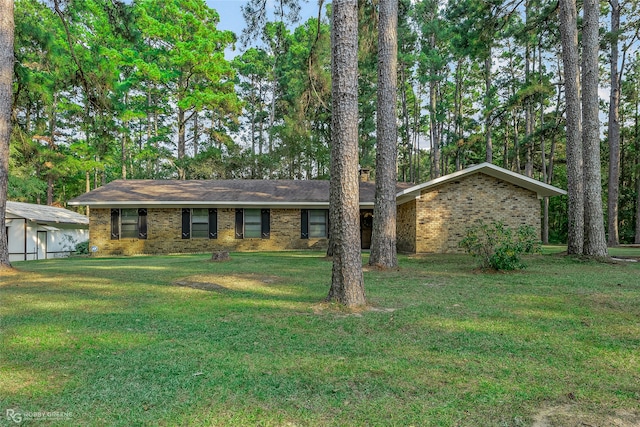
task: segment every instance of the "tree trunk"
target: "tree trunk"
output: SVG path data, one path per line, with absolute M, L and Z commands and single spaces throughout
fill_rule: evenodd
M 562 55 L 564 70 L 566 109 L 566 124 L 568 207 L 568 254 L 582 254 L 584 241 L 584 196 L 583 167 L 581 127 L 580 86 L 578 42 L 577 21 L 576 0 L 559 0 L 560 10 L 560 30 L 562 45 Z
M 398 5 L 397 0 L 381 0 L 379 4 L 378 47 L 377 125 L 376 180 L 376 186 L 371 251 L 369 265 L 385 268 L 397 268 L 396 231 L 396 189 L 397 173 L 396 169 L 397 147 L 396 104 L 397 82 L 397 23 Z M 405 111 L 406 129 L 408 134 L 409 123 L 405 100 L 402 107 Z
M 327 300 L 338 302 L 347 306 L 365 305 L 365 297 L 360 248 L 359 217 L 358 139 L 358 39 L 357 0 L 334 0 L 331 33 L 332 63 L 332 131 L 330 198 L 330 224 L 333 249 L 333 258 L 332 281 Z
M 432 151 L 432 159 L 431 166 L 432 164 L 431 179 L 440 177 L 440 162 L 441 158 L 440 149 L 440 141 L 436 114 L 437 102 L 437 89 L 435 80 L 431 79 L 429 83 L 429 101 L 430 105 L 429 109 L 430 129 L 430 147 Z
M 634 244 L 640 244 L 640 159 L 636 157 L 636 190 L 635 195 L 636 193 L 635 210 L 635 233 Z M 640 150 L 640 144 L 636 141 L 636 148 Z
M 87 169 L 87 171 L 85 171 L 85 192 L 87 193 L 91 191 L 91 184 L 90 177 L 90 173 Z M 87 205 L 86 208 L 86 216 L 89 217 L 90 217 L 90 206 Z
M 178 107 L 177 119 L 178 131 L 177 160 L 178 158 L 178 171 L 179 179 L 182 180 L 186 179 L 184 166 L 181 161 L 185 157 L 186 139 L 186 132 L 185 113 L 184 109 Z
M 52 154 L 56 149 L 56 145 L 55 140 L 57 120 L 56 114 L 57 104 L 57 93 L 54 92 L 49 118 L 49 128 L 50 138 L 48 142 L 48 147 Z M 54 166 L 54 162 L 50 161 L 50 166 L 45 166 L 49 169 L 47 173 L 47 205 L 49 206 L 53 205 L 54 191 L 55 179 L 53 171 Z
M 610 99 L 608 125 L 609 165 L 608 190 L 608 246 L 619 246 L 618 213 L 619 187 L 620 165 L 620 134 L 619 111 L 619 89 L 620 91 L 618 68 L 618 33 L 620 25 L 620 6 L 617 0 L 610 0 L 611 10 L 611 44 L 610 67 Z
M 635 168 L 636 184 L 636 205 L 635 209 L 636 215 L 636 223 L 634 243 L 640 244 L 640 156 L 636 156 Z M 640 131 L 638 128 L 640 125 L 640 115 L 638 111 L 638 102 L 636 99 L 636 106 L 635 110 L 633 131 L 634 135 L 634 142 L 636 150 L 636 153 L 640 153 Z
M 12 127 L 11 117 L 12 109 L 12 85 L 14 62 L 14 0 L 0 0 L 0 269 L 11 267 L 9 260 L 6 223 L 6 208 L 8 179 L 9 146 Z
M 193 148 L 194 156 L 195 158 L 198 154 L 199 150 L 199 124 L 198 119 L 199 115 L 198 112 L 195 112 L 193 118 Z
M 605 235 L 602 202 L 599 120 L 599 99 L 598 94 L 599 72 L 599 40 L 598 36 L 599 28 L 599 0 L 585 0 L 583 4 L 584 16 L 582 38 L 583 45 L 582 78 L 583 88 L 582 99 L 584 178 L 584 215 L 585 229 L 584 254 L 589 256 L 602 257 L 607 256 L 607 248 Z
M 492 84 L 492 49 L 489 44 L 487 58 L 485 58 L 484 70 L 485 74 L 485 134 L 486 154 L 485 161 L 489 163 L 493 163 L 493 153 L 492 130 L 491 92 Z

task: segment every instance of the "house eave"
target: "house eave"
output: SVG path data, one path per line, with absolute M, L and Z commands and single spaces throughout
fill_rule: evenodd
M 74 206 L 88 206 L 91 208 L 138 208 L 142 207 L 153 208 L 161 208 L 165 207 L 176 208 L 191 208 L 195 207 L 222 208 L 259 208 L 282 209 L 329 209 L 329 202 L 245 202 L 231 201 L 227 202 L 213 201 L 139 201 L 135 202 L 129 201 L 107 201 L 85 202 L 70 201 L 68 204 Z M 360 208 L 374 208 L 374 202 L 364 202 L 359 204 Z

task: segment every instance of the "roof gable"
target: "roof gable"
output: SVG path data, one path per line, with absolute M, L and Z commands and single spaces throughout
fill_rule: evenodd
M 485 162 L 429 181 L 412 187 L 402 191 L 397 194 L 397 200 L 398 204 L 402 204 L 419 196 L 422 191 L 459 179 L 478 173 L 482 173 L 512 184 L 526 189 L 536 193 L 539 198 L 555 196 L 567 194 L 566 191 L 556 187 L 497 166 L 490 163 Z

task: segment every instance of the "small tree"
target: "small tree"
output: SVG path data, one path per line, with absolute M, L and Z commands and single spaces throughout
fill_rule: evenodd
M 465 236 L 458 245 L 475 257 L 480 258 L 482 268 L 492 268 L 496 270 L 513 270 L 527 267 L 521 262 L 521 254 L 540 253 L 540 243 L 534 228 L 528 225 L 521 225 L 515 232 L 501 222 L 493 222 L 487 225 L 481 221 L 477 225 L 467 228 Z

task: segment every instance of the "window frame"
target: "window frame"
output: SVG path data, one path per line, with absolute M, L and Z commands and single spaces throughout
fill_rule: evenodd
M 327 209 L 301 209 L 301 239 L 325 239 L 329 237 L 330 230 L 329 227 L 329 213 Z M 324 225 L 325 231 L 324 235 L 320 236 L 316 235 L 312 235 L 312 225 L 317 225 L 320 224 Z M 321 212 L 324 214 L 324 222 L 312 221 L 312 212 L 316 213 Z
M 182 226 L 181 239 L 218 239 L 218 227 L 217 208 L 182 208 Z M 206 223 L 202 221 L 194 223 L 194 210 L 196 209 L 207 210 L 207 221 Z M 207 236 L 194 236 L 194 231 L 193 224 L 207 224 Z
M 270 213 L 270 209 L 248 208 L 250 209 L 241 208 L 237 208 L 235 216 L 235 239 L 270 239 L 270 224 L 271 218 Z M 258 215 L 260 228 L 260 234 L 257 236 L 253 235 L 251 236 L 247 236 L 246 231 L 246 210 L 254 211 L 258 211 Z M 258 224 L 257 220 L 249 223 L 252 224 Z
M 146 240 L 148 236 L 147 217 L 147 208 L 111 208 L 111 232 L 110 234 L 111 240 L 133 239 Z M 134 233 L 126 233 L 131 235 L 124 236 L 123 228 L 123 224 L 134 225 Z M 124 214 L 123 216 L 123 211 L 136 211 L 136 215 L 126 215 L 127 218 L 135 218 L 135 220 L 130 220 L 124 223 L 123 222 Z

